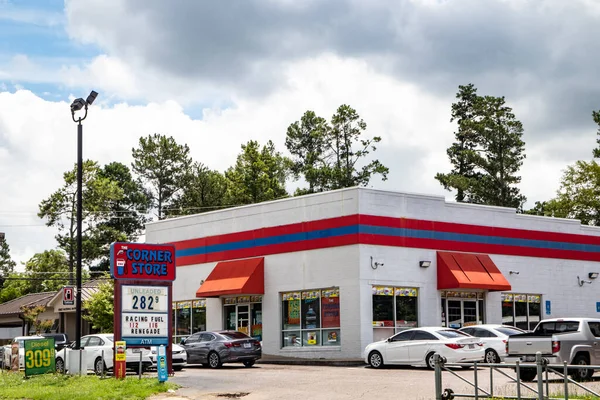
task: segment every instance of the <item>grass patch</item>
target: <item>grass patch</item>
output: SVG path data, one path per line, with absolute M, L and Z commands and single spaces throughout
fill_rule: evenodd
M 145 399 L 154 394 L 177 388 L 175 384 L 169 382 L 159 383 L 157 378 L 143 378 L 139 380 L 137 376 L 128 377 L 124 380 L 118 380 L 111 377 L 103 379 L 96 376 L 74 376 L 58 374 L 48 374 L 35 376 L 25 379 L 23 373 L 0 373 L 0 399 L 64 400 L 121 399 Z

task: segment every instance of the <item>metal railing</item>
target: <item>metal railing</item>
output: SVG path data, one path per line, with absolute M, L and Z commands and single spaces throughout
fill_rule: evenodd
M 460 398 L 489 399 L 549 400 L 556 400 L 569 399 L 569 384 L 572 384 L 589 394 L 600 397 L 600 394 L 593 390 L 572 379 L 568 375 L 575 369 L 582 369 L 599 370 L 600 366 L 592 365 L 568 365 L 566 361 L 562 364 L 551 364 L 538 352 L 534 363 L 503 363 L 499 364 L 479 363 L 446 363 L 445 359 L 437 354 L 434 355 L 435 369 L 435 390 L 436 400 L 450 400 Z M 443 388 L 442 370 L 466 383 L 473 388 L 473 393 L 456 393 L 450 388 Z M 511 395 L 501 394 L 494 395 L 494 372 L 498 373 L 516 384 L 516 393 Z M 550 397 L 550 384 L 549 373 L 555 374 L 562 378 L 564 386 L 563 391 L 563 397 Z M 522 382 L 521 373 L 523 368 L 530 370 L 535 367 L 537 377 L 536 388 Z M 473 382 L 448 368 L 455 367 L 466 367 L 466 366 L 474 368 Z M 489 368 L 490 383 L 488 388 L 484 388 L 479 383 L 479 374 L 485 368 Z M 502 369 L 511 369 L 516 371 L 516 377 L 507 373 Z M 532 392 L 534 397 L 522 395 L 523 390 Z

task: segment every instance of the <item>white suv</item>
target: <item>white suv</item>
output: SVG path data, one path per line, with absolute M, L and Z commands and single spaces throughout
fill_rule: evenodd
M 24 344 L 25 340 L 38 339 L 45 339 L 44 337 L 35 335 L 33 336 L 19 336 L 14 338 L 9 345 L 4 346 L 5 349 L 3 357 L 3 364 L 5 369 L 11 369 L 11 365 L 12 343 L 18 343 L 19 347 L 19 369 L 25 369 L 24 360 L 24 352 L 25 354 Z
M 100 375 L 104 371 L 113 370 L 114 334 L 94 334 L 81 337 L 81 347 L 83 348 L 87 365 L 87 370 L 91 370 Z M 139 367 L 139 362 L 140 354 L 134 351 L 130 348 L 126 348 L 126 368 L 137 371 Z M 67 360 L 65 353 L 72 350 L 76 343 L 73 343 L 69 346 L 64 348 L 56 353 L 56 370 L 60 372 L 65 372 L 65 360 Z M 150 353 L 150 348 L 141 348 L 142 360 L 142 370 L 145 371 L 153 365 L 152 361 L 149 357 Z M 67 371 L 69 366 L 66 365 Z

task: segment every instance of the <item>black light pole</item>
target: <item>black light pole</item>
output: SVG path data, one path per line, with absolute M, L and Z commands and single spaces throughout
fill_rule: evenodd
M 92 104 L 97 96 L 97 92 L 92 91 L 85 101 L 81 98 L 74 100 L 70 107 L 73 121 L 78 124 L 77 147 L 77 238 L 77 261 L 76 278 L 77 282 L 76 299 L 76 327 L 75 338 L 76 340 L 75 349 L 80 351 L 81 337 L 81 325 L 82 321 L 81 310 L 82 269 L 82 171 L 83 158 L 82 155 L 82 122 L 87 116 L 88 110 L 88 106 Z M 83 108 L 85 111 L 83 117 L 75 118 L 75 112 Z

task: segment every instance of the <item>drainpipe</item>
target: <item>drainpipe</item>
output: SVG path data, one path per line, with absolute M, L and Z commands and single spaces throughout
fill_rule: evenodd
M 22 313 L 19 313 L 18 316 L 18 318 L 22 320 L 22 336 L 26 336 L 25 330 L 26 326 L 26 322 L 24 318 Z

